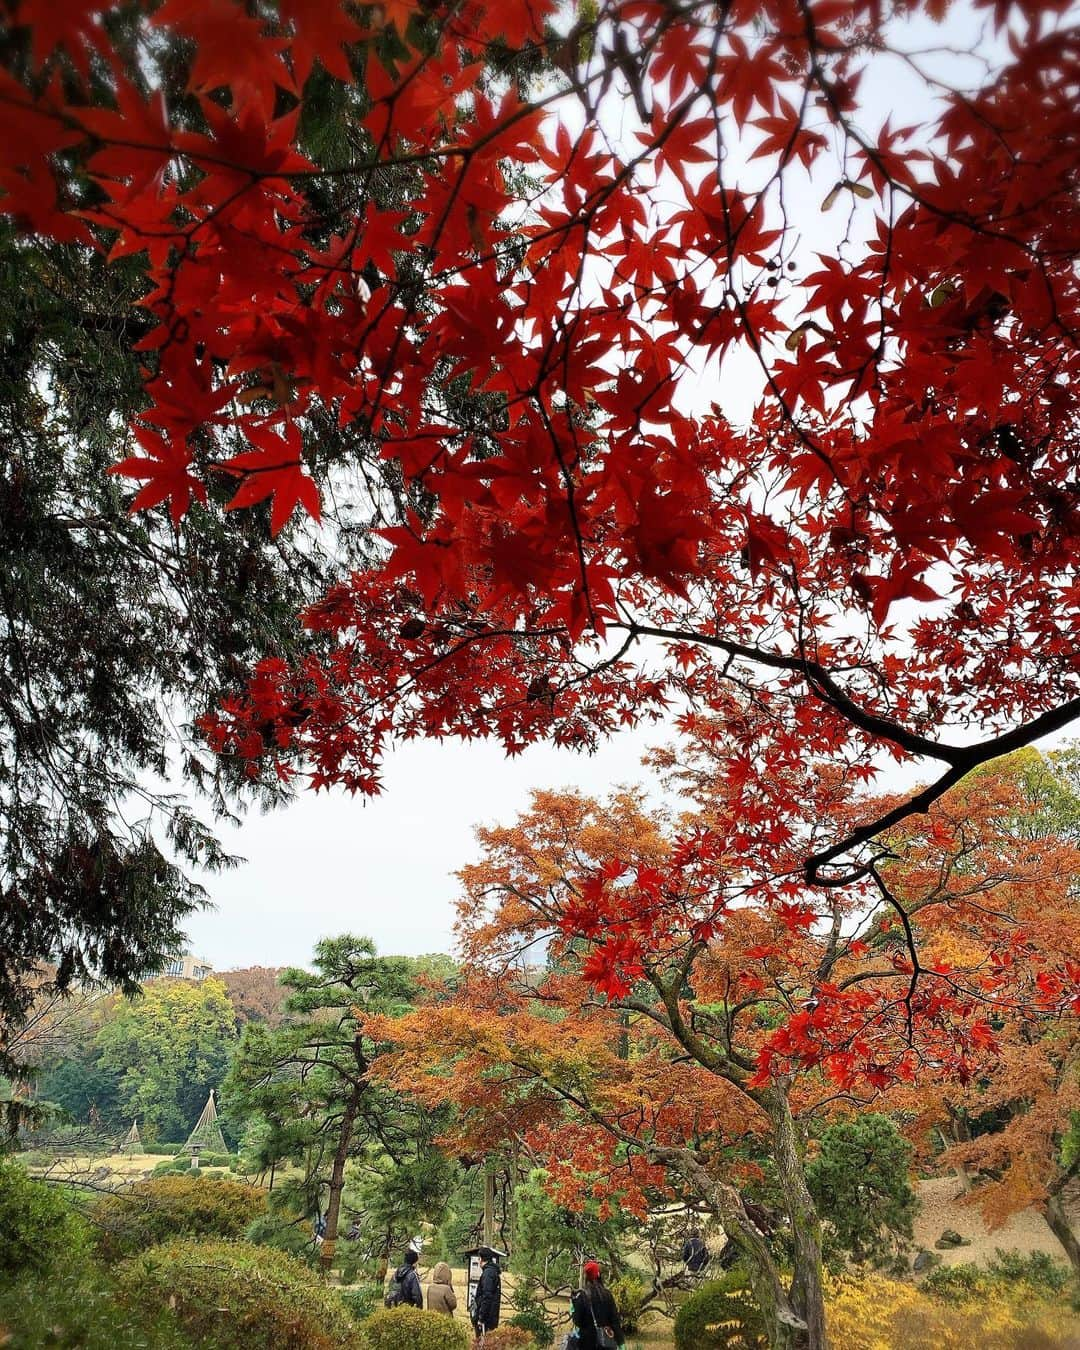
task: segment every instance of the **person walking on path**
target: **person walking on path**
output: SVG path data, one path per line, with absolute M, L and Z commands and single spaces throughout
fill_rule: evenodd
M 394 1274 L 390 1291 L 387 1296 L 387 1307 L 410 1305 L 423 1310 L 424 1303 L 422 1290 L 416 1267 L 419 1257 L 415 1250 L 410 1249 L 405 1252 L 403 1264 Z
M 452 1285 L 452 1276 L 450 1266 L 445 1262 L 439 1262 L 433 1269 L 427 1292 L 427 1304 L 428 1310 L 452 1316 L 457 1305 L 457 1300 Z
M 571 1304 L 575 1333 L 573 1344 L 577 1350 L 612 1350 L 623 1345 L 624 1339 L 617 1307 L 613 1296 L 603 1283 L 599 1264 L 593 1260 L 584 1264 L 585 1286 L 572 1295 Z
M 486 1331 L 493 1330 L 499 1325 L 501 1302 L 501 1277 L 495 1252 L 489 1247 L 480 1247 L 478 1253 L 481 1263 L 481 1275 L 476 1289 L 472 1314 L 473 1325 L 477 1336 L 482 1342 Z

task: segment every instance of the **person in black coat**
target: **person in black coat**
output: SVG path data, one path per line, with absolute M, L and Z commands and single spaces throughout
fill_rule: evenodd
M 501 1304 L 501 1277 L 495 1253 L 490 1247 L 481 1247 L 477 1253 L 481 1262 L 481 1273 L 474 1297 L 472 1316 L 474 1329 L 479 1337 L 484 1331 L 495 1329 L 499 1324 Z
M 410 1249 L 405 1253 L 403 1265 L 395 1272 L 393 1279 L 398 1288 L 394 1292 L 397 1296 L 395 1300 L 396 1306 L 409 1305 L 422 1309 L 424 1305 L 422 1289 L 416 1267 L 419 1257 L 415 1250 Z
M 584 1264 L 585 1285 L 582 1289 L 575 1292 L 571 1300 L 572 1316 L 575 1327 L 575 1345 L 581 1350 L 596 1350 L 599 1344 L 598 1329 L 607 1329 L 617 1345 L 622 1346 L 624 1341 L 618 1309 L 612 1295 L 603 1283 L 599 1264 L 593 1260 Z

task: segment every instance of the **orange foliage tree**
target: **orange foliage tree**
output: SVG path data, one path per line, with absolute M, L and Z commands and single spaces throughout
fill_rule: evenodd
M 995 1051 L 989 1065 L 965 1078 L 932 1081 L 913 1093 L 901 1089 L 888 1093 L 885 1100 L 912 1112 L 912 1134 L 925 1146 L 931 1138 L 951 1140 L 941 1160 L 957 1168 L 966 1187 L 971 1172 L 975 1183 L 968 1196 L 994 1228 L 1018 1211 L 1034 1205 L 1043 1215 L 1076 1272 L 1080 1276 L 1080 1246 L 1066 1211 L 1064 1190 L 1080 1171 L 1080 1027 L 1075 1017 L 1041 1013 L 1059 995 L 1059 979 L 1038 957 L 1052 949 L 1061 963 L 1080 964 L 1077 915 L 1080 874 L 1080 798 L 1076 795 L 1080 757 L 1074 749 L 1043 756 L 1030 749 L 1007 759 L 993 775 L 985 770 L 941 802 L 930 831 L 911 831 L 905 841 L 902 889 L 908 896 L 934 897 L 942 887 L 949 891 L 948 913 L 927 924 L 926 956 L 953 978 L 952 969 L 978 970 L 991 1008 Z M 1022 858 L 1025 877 L 1007 886 L 995 872 L 994 855 L 1013 864 Z
M 462 993 L 382 1030 L 399 1041 L 394 1080 L 433 1102 L 455 1101 L 467 1135 L 520 1136 L 548 1170 L 560 1201 L 580 1204 L 584 1188 L 641 1213 L 650 1188 L 680 1187 L 714 1210 L 746 1259 L 775 1344 L 795 1343 L 822 1317 L 819 1221 L 806 1184 L 803 1155 L 811 1116 L 870 1103 L 889 1085 L 974 1084 L 995 1071 L 1005 1050 L 1004 1029 L 1030 1027 L 1059 1007 L 1063 963 L 1074 959 L 1060 932 L 1080 854 L 1057 834 L 1020 839 L 1015 823 L 1028 809 L 1013 774 L 983 772 L 940 799 L 925 823 L 881 837 L 862 892 L 806 891 L 796 862 L 807 844 L 783 818 L 772 821 L 769 872 L 752 873 L 730 838 L 748 827 L 706 726 L 680 752 L 678 777 L 698 808 L 675 819 L 647 807 L 628 791 L 601 804 L 572 793 L 541 792 L 514 826 L 480 830 L 483 859 L 461 871 L 460 936 L 471 976 Z M 786 1281 L 742 1194 L 753 1147 L 768 1151 L 775 1169 L 794 1253 L 793 1278 Z M 855 805 L 835 774 L 810 772 L 786 786 L 802 811 L 809 795 L 822 817 L 855 819 L 883 803 Z

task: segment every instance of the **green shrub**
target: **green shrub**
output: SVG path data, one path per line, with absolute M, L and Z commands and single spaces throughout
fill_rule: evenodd
M 994 1279 L 1012 1287 L 1021 1284 L 1027 1285 L 1036 1293 L 1049 1299 L 1058 1296 L 1070 1286 L 1072 1279 L 1069 1267 L 1053 1258 L 1048 1252 L 1023 1253 L 1016 1250 L 1006 1250 L 998 1248 L 994 1260 L 989 1263 L 989 1272 Z
M 624 1333 L 634 1333 L 639 1329 L 643 1315 L 646 1289 L 641 1280 L 631 1275 L 623 1275 L 612 1281 L 609 1288 L 618 1310 Z
M 313 1262 L 315 1255 L 310 1219 L 299 1218 L 295 1213 L 266 1211 L 257 1217 L 244 1234 L 246 1241 L 284 1251 L 300 1259 Z
M 228 1180 L 212 1182 L 193 1174 L 156 1177 L 137 1183 L 127 1190 L 99 1197 L 91 1216 L 98 1229 L 97 1246 L 102 1256 L 111 1259 L 139 1252 L 171 1238 L 183 1236 L 240 1237 L 265 1209 L 265 1193 L 245 1184 Z
M 152 1173 L 152 1178 L 190 1171 L 190 1160 L 186 1157 L 169 1157 L 156 1164 Z
M 285 1253 L 246 1243 L 190 1239 L 168 1243 L 125 1261 L 117 1271 L 117 1284 L 132 1307 L 146 1312 L 165 1303 L 173 1308 L 180 1326 L 198 1346 L 238 1350 L 354 1350 L 358 1326 L 338 1296 L 315 1272 Z
M 987 1271 L 972 1263 L 963 1263 L 950 1266 L 939 1266 L 929 1272 L 922 1284 L 922 1291 L 947 1301 L 961 1302 L 985 1296 L 991 1284 L 991 1279 Z
M 763 1320 L 750 1292 L 746 1274 L 736 1269 L 717 1280 L 704 1283 L 680 1308 L 674 1323 L 674 1339 L 676 1350 L 754 1350 L 767 1344 Z
M 177 1155 L 183 1146 L 178 1143 L 148 1143 L 143 1145 L 143 1154 L 158 1156 L 168 1156 Z
M 0 1344 L 7 1350 L 41 1350 L 45 1345 L 83 1350 L 191 1350 L 192 1342 L 184 1335 L 167 1305 L 135 1310 L 119 1297 L 105 1270 L 82 1261 L 46 1275 L 25 1275 L 11 1282 L 0 1280 Z
M 507 1319 L 507 1326 L 520 1329 L 529 1335 L 539 1350 L 545 1350 L 554 1343 L 555 1333 L 542 1304 L 530 1299 L 523 1308 Z
M 354 1318 L 359 1322 L 369 1317 L 382 1306 L 384 1291 L 382 1283 L 369 1282 L 352 1288 L 344 1288 L 339 1291 L 339 1296 Z
M 463 1322 L 456 1321 L 441 1313 L 424 1311 L 413 1307 L 406 1306 L 390 1309 L 380 1308 L 361 1324 L 361 1339 L 365 1350 L 469 1350 L 471 1338 Z
M 5 1280 L 24 1272 L 46 1273 L 85 1249 L 87 1242 L 85 1226 L 57 1186 L 31 1179 L 21 1165 L 0 1158 L 0 1274 Z

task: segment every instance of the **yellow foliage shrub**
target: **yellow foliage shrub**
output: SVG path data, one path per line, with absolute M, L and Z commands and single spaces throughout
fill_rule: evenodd
M 997 1292 L 967 1303 L 946 1303 L 924 1294 L 915 1287 L 872 1275 L 831 1279 L 826 1290 L 827 1320 L 832 1350 L 988 1350 L 1080 1350 L 1080 1324 L 1065 1308 L 1008 1297 Z

